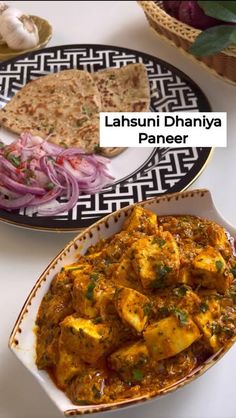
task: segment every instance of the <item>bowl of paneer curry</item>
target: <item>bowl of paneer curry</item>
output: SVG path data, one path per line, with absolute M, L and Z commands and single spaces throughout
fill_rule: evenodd
M 124 208 L 106 217 L 77 236 L 52 262 L 35 285 L 24 306 L 10 337 L 10 347 L 35 376 L 62 412 L 66 415 L 100 411 L 133 404 L 170 392 L 194 379 L 212 365 L 228 350 L 235 340 L 236 320 L 236 262 L 234 241 L 235 229 L 222 218 L 214 207 L 210 193 L 206 190 L 195 190 L 152 199 L 133 206 Z

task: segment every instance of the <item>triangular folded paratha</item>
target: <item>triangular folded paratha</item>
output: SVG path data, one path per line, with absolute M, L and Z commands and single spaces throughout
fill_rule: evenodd
M 149 82 L 145 65 L 137 63 L 139 64 L 132 64 L 119 68 L 112 68 L 96 72 L 92 74 L 93 78 L 95 81 L 99 91 L 101 99 L 101 109 L 105 112 L 144 112 L 149 111 L 150 105 L 150 93 Z M 102 154 L 108 157 L 111 157 L 119 154 L 125 148 L 102 148 Z
M 92 151 L 98 142 L 99 117 L 99 113 L 101 106 L 100 95 L 93 79 L 88 72 L 76 70 L 66 70 L 61 72 L 41 77 L 26 84 L 10 101 L 0 112 L 0 124 L 5 127 L 18 134 L 26 131 L 55 143 L 71 147 L 76 146 Z
M 150 94 L 149 83 L 146 69 L 144 65 L 139 63 L 137 64 L 132 64 L 119 68 L 112 68 L 100 71 L 92 74 L 93 78 L 95 81 L 101 97 L 101 101 L 102 111 L 107 112 L 136 112 L 149 111 L 150 103 Z

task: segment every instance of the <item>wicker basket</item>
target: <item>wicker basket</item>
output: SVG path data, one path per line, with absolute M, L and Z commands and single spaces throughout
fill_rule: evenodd
M 163 1 L 137 1 L 144 11 L 144 12 L 150 25 L 155 31 L 159 35 L 168 40 L 179 48 L 195 61 L 202 64 L 206 68 L 216 75 L 219 76 L 232 83 L 236 83 L 236 47 L 234 46 L 225 49 L 221 52 L 217 54 L 205 57 L 196 58 L 196 57 L 187 52 L 194 41 L 200 32 L 200 30 L 193 28 L 188 25 L 181 22 L 166 13 L 163 9 Z

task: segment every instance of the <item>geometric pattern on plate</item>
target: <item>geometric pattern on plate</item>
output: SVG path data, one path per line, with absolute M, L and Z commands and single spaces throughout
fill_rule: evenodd
M 49 48 L 33 52 L 3 63 L 0 67 L 0 108 L 29 81 L 51 73 L 73 68 L 83 69 L 92 72 L 111 67 L 117 68 L 132 63 L 145 63 L 149 78 L 151 95 L 151 110 L 156 112 L 189 111 L 210 111 L 209 103 L 201 91 L 191 79 L 171 65 L 164 62 L 153 56 L 129 49 L 111 46 L 95 45 L 69 45 Z M 211 152 L 211 148 L 184 148 L 154 148 L 147 159 L 133 172 L 123 177 L 121 172 L 120 180 L 94 195 L 82 195 L 72 210 L 52 217 L 45 218 L 40 216 L 30 208 L 23 209 L 12 213 L 0 210 L 0 219 L 30 228 L 58 230 L 77 230 L 88 226 L 109 213 L 127 205 L 159 195 L 183 190 L 194 180 L 204 166 Z M 64 199 L 59 197 L 58 203 L 63 205 Z

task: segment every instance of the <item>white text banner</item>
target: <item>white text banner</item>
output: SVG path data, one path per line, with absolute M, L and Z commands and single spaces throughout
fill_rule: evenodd
M 226 112 L 165 112 L 161 113 L 153 112 L 100 112 L 100 147 L 107 147 L 184 147 L 227 147 L 227 116 Z

